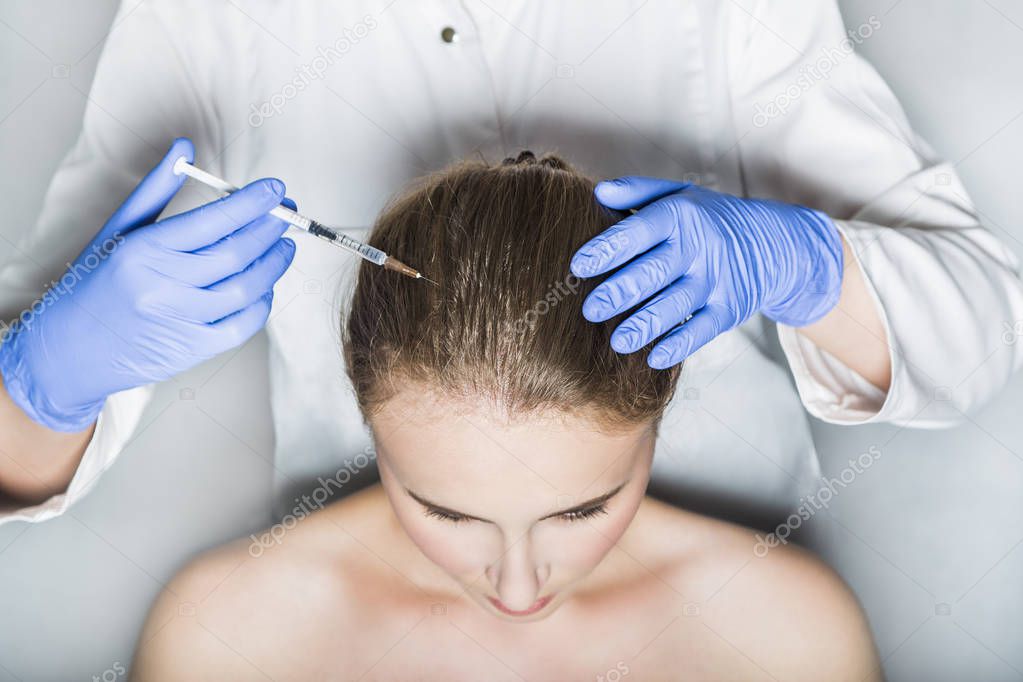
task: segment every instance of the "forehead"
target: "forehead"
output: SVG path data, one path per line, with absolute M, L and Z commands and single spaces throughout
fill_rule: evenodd
M 623 481 L 639 462 L 652 454 L 654 435 L 650 425 L 637 425 L 608 433 L 586 418 L 559 413 L 538 414 L 508 422 L 495 407 L 450 399 L 409 389 L 394 396 L 370 419 L 379 455 L 406 486 L 426 495 L 455 486 L 496 493 L 510 489 L 522 495 L 529 490 L 539 491 L 547 499 L 554 495 L 582 498 L 600 494 Z

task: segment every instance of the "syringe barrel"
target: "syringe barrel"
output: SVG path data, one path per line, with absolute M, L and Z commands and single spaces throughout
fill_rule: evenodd
M 378 265 L 383 265 L 388 256 L 384 252 L 324 226 L 282 205 L 275 208 L 268 212 L 274 216 L 336 245 L 346 249 Z M 185 174 L 204 184 L 227 194 L 237 192 L 239 188 L 224 180 L 204 171 L 189 163 L 183 156 L 175 162 L 174 170 L 176 174 Z
M 358 241 L 343 234 L 338 234 L 338 240 L 334 242 L 354 251 L 364 258 L 378 265 L 383 265 L 387 258 L 387 254 L 380 250 L 367 244 Z
M 382 265 L 387 258 L 385 252 L 363 243 L 330 228 L 325 227 L 313 221 L 308 229 L 310 233 L 348 250 L 365 259 L 378 265 Z

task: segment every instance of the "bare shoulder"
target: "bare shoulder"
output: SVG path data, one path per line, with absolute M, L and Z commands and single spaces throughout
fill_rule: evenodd
M 778 679 L 809 680 L 881 680 L 880 666 L 867 620 L 854 594 L 836 572 L 812 553 L 789 544 L 765 549 L 756 532 L 740 526 L 656 503 L 649 512 L 657 519 L 650 525 L 679 549 L 669 580 L 691 597 L 689 612 L 712 639 L 720 642 L 725 649 L 733 649 L 769 675 Z
M 151 610 L 136 647 L 133 680 L 202 680 L 245 679 L 267 676 L 274 679 L 302 678 L 301 668 L 315 651 L 325 649 L 342 656 L 349 642 L 341 633 L 349 632 L 351 611 L 343 607 L 357 596 L 355 575 L 364 574 L 364 549 L 352 532 L 359 536 L 358 499 L 344 500 L 292 523 L 287 520 L 264 531 L 204 553 L 185 566 L 162 591 Z M 335 522 L 336 508 L 343 505 L 357 513 L 344 515 L 354 527 L 349 530 Z

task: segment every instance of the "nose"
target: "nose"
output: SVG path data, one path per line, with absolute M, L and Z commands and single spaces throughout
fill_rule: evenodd
M 538 566 L 533 556 L 532 546 L 527 535 L 506 547 L 503 555 L 487 569 L 487 575 L 498 594 L 500 600 L 509 610 L 520 611 L 526 610 L 536 602 L 540 591 L 549 573 L 549 568 Z

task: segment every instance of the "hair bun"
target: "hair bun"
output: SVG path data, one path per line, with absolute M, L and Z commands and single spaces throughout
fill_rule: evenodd
M 570 165 L 558 156 L 551 154 L 544 154 L 539 160 L 531 150 L 523 150 L 515 157 L 510 156 L 503 159 L 501 163 L 502 166 L 517 165 L 539 165 L 559 170 L 571 170 Z
M 523 165 L 530 164 L 535 164 L 537 160 L 535 154 L 529 150 L 524 150 L 519 153 L 517 157 L 507 157 L 502 161 L 502 165 L 514 165 L 519 164 Z

